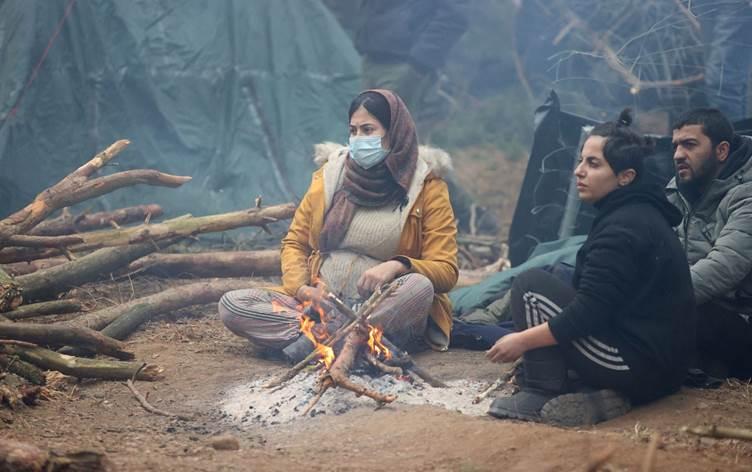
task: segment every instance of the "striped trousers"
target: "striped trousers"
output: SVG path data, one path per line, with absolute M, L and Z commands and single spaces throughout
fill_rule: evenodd
M 615 328 L 613 332 L 605 332 L 580 338 L 568 343 L 557 346 L 569 370 L 575 371 L 582 382 L 591 387 L 617 390 L 627 395 L 636 403 L 649 401 L 669 393 L 675 387 L 667 385 L 660 375 L 643 356 L 638 355 L 621 340 Z M 563 309 L 574 299 L 576 293 L 574 288 L 549 273 L 539 269 L 532 269 L 516 277 L 512 286 L 511 303 L 512 317 L 519 331 L 542 324 L 561 313 Z
M 249 340 L 256 346 L 279 351 L 298 338 L 300 325 L 299 301 L 293 297 L 280 293 L 262 289 L 242 289 L 226 293 L 220 300 L 218 306 L 220 318 L 227 328 L 234 333 Z M 375 308 L 369 320 L 370 324 L 383 330 L 385 336 L 402 349 L 416 349 L 424 346 L 423 339 L 434 294 L 433 286 L 429 279 L 422 275 L 413 273 L 399 277 L 392 282 L 398 286 L 391 294 Z M 332 313 L 328 316 L 342 324 L 344 315 Z

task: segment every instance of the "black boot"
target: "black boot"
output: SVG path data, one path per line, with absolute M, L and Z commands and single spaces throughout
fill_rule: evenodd
M 283 349 L 282 352 L 287 361 L 293 366 L 303 360 L 309 354 L 314 350 L 314 345 L 305 335 L 300 335 L 297 339 Z
M 540 413 L 543 422 L 566 426 L 578 426 L 591 425 L 624 415 L 631 409 L 631 403 L 627 397 L 613 390 L 603 389 L 582 389 L 576 392 L 557 396 L 544 404 Z
M 534 349 L 523 354 L 524 375 L 521 384 L 521 390 L 509 397 L 496 398 L 489 409 L 489 414 L 498 418 L 510 418 L 531 421 L 541 421 L 541 410 L 547 402 L 557 396 L 567 392 L 567 369 L 561 354 L 560 348 L 553 346 L 544 348 Z

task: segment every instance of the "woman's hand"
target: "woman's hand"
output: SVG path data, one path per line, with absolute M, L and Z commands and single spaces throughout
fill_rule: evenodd
M 314 286 L 304 285 L 299 288 L 296 293 L 296 299 L 302 302 L 307 302 L 319 303 L 325 298 L 326 294 L 325 285 L 321 283 L 319 283 Z
M 408 268 L 401 262 L 395 260 L 391 260 L 382 263 L 372 268 L 365 271 L 361 276 L 357 283 L 358 294 L 364 299 L 369 297 L 377 288 L 386 283 L 390 282 L 399 276 L 407 272 Z
M 486 351 L 486 358 L 493 362 L 502 363 L 513 362 L 523 355 L 528 349 L 525 339 L 525 332 L 517 332 L 508 334 L 499 339 L 492 348 Z
M 520 332 L 511 333 L 501 338 L 495 343 L 493 347 L 486 352 L 486 358 L 493 362 L 503 363 L 504 362 L 512 362 L 516 360 L 529 350 L 556 345 L 557 343 L 546 321 L 546 323 L 532 327 Z

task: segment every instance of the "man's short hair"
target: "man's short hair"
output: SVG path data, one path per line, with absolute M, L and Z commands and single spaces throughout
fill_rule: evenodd
M 724 141 L 731 143 L 734 135 L 734 129 L 732 124 L 724 114 L 720 110 L 713 108 L 697 108 L 686 112 L 679 117 L 673 124 L 672 129 L 677 130 L 685 126 L 694 125 L 701 125 L 705 135 L 709 137 L 713 146 L 714 147 Z

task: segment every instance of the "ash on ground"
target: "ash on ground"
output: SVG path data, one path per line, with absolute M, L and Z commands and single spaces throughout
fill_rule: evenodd
M 237 386 L 228 390 L 220 405 L 223 416 L 240 426 L 274 425 L 304 419 L 303 413 L 317 392 L 318 373 L 302 373 L 282 386 L 275 389 L 269 389 L 264 387 L 273 377 L 254 380 L 250 383 Z M 387 408 L 398 408 L 402 405 L 432 405 L 469 415 L 478 416 L 485 415 L 492 400 L 493 395 L 477 404 L 472 403 L 473 399 L 487 387 L 487 383 L 465 380 L 450 381 L 447 388 L 435 388 L 421 381 L 403 377 L 397 378 L 391 375 L 373 377 L 363 373 L 351 376 L 351 380 L 385 394 L 392 394 L 398 396 L 394 402 L 385 406 Z M 379 405 L 373 400 L 364 396 L 358 397 L 351 391 L 333 387 L 327 390 L 319 401 L 306 417 L 311 417 L 324 414 L 331 415 L 342 414 L 354 408 L 365 407 L 375 408 Z

